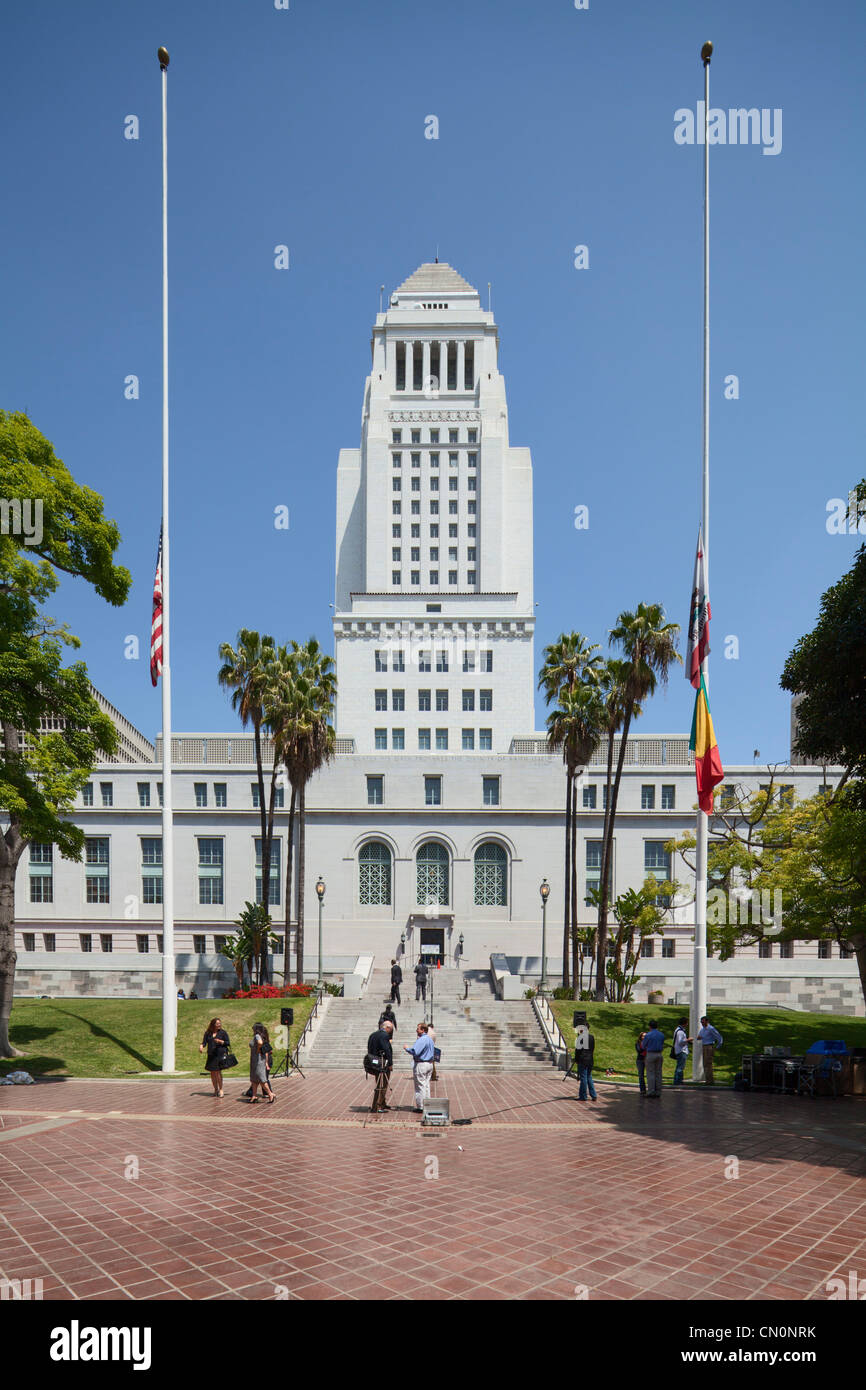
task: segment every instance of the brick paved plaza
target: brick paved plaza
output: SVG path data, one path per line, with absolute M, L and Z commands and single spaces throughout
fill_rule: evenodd
M 371 1117 L 366 1078 L 342 1072 L 278 1082 L 278 1104 L 251 1108 L 241 1100 L 244 1082 L 227 1082 L 224 1100 L 213 1099 L 207 1079 L 49 1082 L 0 1090 L 0 1272 L 10 1279 L 43 1279 L 44 1299 L 363 1299 L 375 1284 L 391 1299 L 574 1299 L 579 1285 L 594 1299 L 825 1300 L 827 1279 L 866 1268 L 866 1105 L 853 1099 L 811 1101 L 716 1091 L 667 1091 L 659 1104 L 642 1100 L 633 1089 L 600 1084 L 598 1104 L 578 1102 L 576 1085 L 553 1074 L 514 1078 L 464 1074 L 443 1077 L 438 1090 L 450 1098 L 453 1117 L 473 1120 L 442 1131 L 422 1130 L 413 1114 L 409 1077 L 397 1079 L 392 1113 Z

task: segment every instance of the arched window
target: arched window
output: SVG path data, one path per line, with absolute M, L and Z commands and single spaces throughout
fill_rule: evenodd
M 446 847 L 440 843 L 431 841 L 423 844 L 419 849 L 416 856 L 417 876 L 417 901 L 419 905 L 447 905 L 449 901 L 449 856 Z
M 372 905 L 391 906 L 391 897 L 392 862 L 390 849 L 385 843 L 378 841 L 369 841 L 362 846 L 359 853 L 359 900 L 362 905 Z
M 475 905 L 496 906 L 507 906 L 507 879 L 508 857 L 504 847 L 494 842 L 485 842 L 477 848 L 474 858 L 474 901 Z

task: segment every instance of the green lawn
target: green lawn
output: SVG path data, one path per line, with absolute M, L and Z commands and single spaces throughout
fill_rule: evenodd
M 36 1076 L 121 1077 L 156 1071 L 161 1067 L 161 1000 L 72 998 L 40 999 L 19 997 L 14 1000 L 10 1031 L 11 1043 L 27 1055 L 14 1059 L 0 1060 L 0 1074 L 21 1068 Z M 178 1030 L 175 1065 L 179 1071 L 202 1072 L 205 1056 L 197 1051 L 209 1019 L 219 1016 L 229 1036 L 239 1063 L 237 1074 L 248 1071 L 248 1045 L 254 1022 L 263 1022 L 274 1040 L 281 1007 L 288 1006 L 295 1010 L 290 1042 L 294 1048 L 314 1003 L 307 997 L 269 1000 L 178 1000 Z M 275 1046 L 275 1064 L 283 1055 Z
M 790 1046 L 794 1055 L 800 1055 L 814 1042 L 822 1038 L 843 1039 L 849 1048 L 866 1046 L 866 1019 L 773 1009 L 720 1007 L 711 1009 L 710 1019 L 723 1035 L 725 1045 L 714 1057 L 714 1079 L 723 1084 L 731 1084 L 744 1053 L 761 1052 L 764 1046 Z M 676 1022 L 689 1011 L 678 1006 L 651 1006 L 640 1004 L 599 1004 L 554 1000 L 550 1002 L 567 1046 L 574 1048 L 574 1031 L 571 1020 L 575 1008 L 586 1010 L 589 1027 L 595 1038 L 595 1078 L 603 1077 L 608 1066 L 620 1075 L 615 1079 L 637 1081 L 635 1040 L 650 1018 L 655 1018 L 665 1035 L 664 1078 L 672 1081 L 675 1063 L 668 1055 Z M 690 1076 L 690 1062 L 686 1068 L 686 1077 Z

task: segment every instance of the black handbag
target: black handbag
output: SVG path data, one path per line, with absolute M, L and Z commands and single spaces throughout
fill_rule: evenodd
M 234 1054 L 230 1052 L 227 1052 L 224 1058 L 221 1060 L 219 1070 L 226 1070 L 238 1065 L 238 1060 Z

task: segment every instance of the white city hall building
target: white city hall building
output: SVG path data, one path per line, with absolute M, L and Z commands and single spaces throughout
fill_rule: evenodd
M 308 785 L 305 972 L 317 971 L 317 876 L 325 879 L 323 965 L 329 971 L 366 973 L 402 953 L 410 966 L 426 945 L 448 963 L 482 971 L 499 954 L 529 980 L 539 975 L 542 879 L 548 879 L 547 954 L 551 976 L 561 968 L 565 779 L 562 759 L 533 727 L 538 658 L 534 650 L 532 467 L 530 449 L 511 445 L 504 379 L 499 371 L 497 326 L 472 287 L 447 264 L 424 264 L 397 289 L 373 327 L 371 371 L 365 383 L 360 447 L 341 450 L 338 461 L 334 645 L 338 684 L 335 759 Z M 87 836 L 84 862 L 64 862 L 50 846 L 31 845 L 21 860 L 16 892 L 18 987 L 24 993 L 158 993 L 162 911 L 161 752 L 112 711 L 124 734 L 120 759 L 98 766 L 73 816 Z M 261 892 L 261 842 L 252 735 L 238 732 L 177 734 L 172 739 L 177 982 L 204 995 L 231 984 L 231 966 L 217 955 L 244 903 Z M 646 946 L 636 998 L 655 988 L 684 1003 L 691 985 L 693 884 L 683 862 L 672 863 L 664 843 L 693 829 L 697 791 L 686 734 L 630 736 L 616 822 L 612 892 L 640 886 L 648 874 L 683 884 L 676 920 Z M 709 998 L 864 1012 L 855 963 L 830 942 L 782 943 L 769 936 L 725 963 L 709 960 Z M 606 750 L 602 745 L 582 779 L 578 836 L 579 899 L 599 879 Z M 273 845 L 270 900 L 275 929 L 284 943 L 287 794 L 280 792 Z M 797 765 L 781 778 L 794 797 L 811 797 L 825 780 L 822 768 Z M 767 783 L 767 771 L 750 766 L 727 768 L 723 797 Z M 595 912 L 585 905 L 581 920 L 591 926 Z

